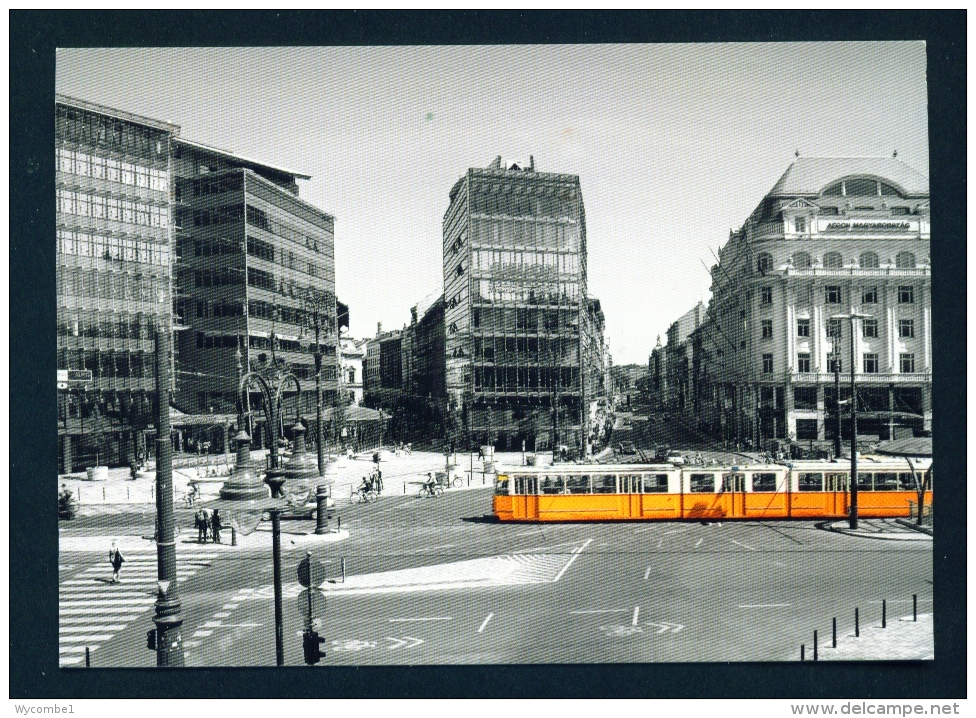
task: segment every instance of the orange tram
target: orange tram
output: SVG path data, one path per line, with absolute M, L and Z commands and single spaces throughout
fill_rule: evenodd
M 624 464 L 497 467 L 492 511 L 499 520 L 542 522 L 635 520 L 834 519 L 848 516 L 850 464 L 827 461 L 798 461 L 786 463 L 722 466 Z M 915 480 L 906 459 L 863 456 L 858 459 L 858 516 L 868 518 L 908 517 L 918 496 Z M 932 504 L 931 459 L 913 461 L 917 480 L 925 483 L 925 504 Z

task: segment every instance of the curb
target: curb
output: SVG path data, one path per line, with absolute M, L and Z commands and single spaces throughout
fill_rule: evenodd
M 919 532 L 926 534 L 931 537 L 934 537 L 933 527 L 923 525 L 919 525 L 909 520 L 899 518 L 894 519 L 898 524 Z

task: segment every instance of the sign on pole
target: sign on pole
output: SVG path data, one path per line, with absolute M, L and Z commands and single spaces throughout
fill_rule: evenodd
M 311 586 L 318 587 L 325 581 L 326 575 L 324 564 L 318 560 L 314 560 L 309 556 L 302 560 L 297 567 L 298 580 L 303 587 L 308 588 Z

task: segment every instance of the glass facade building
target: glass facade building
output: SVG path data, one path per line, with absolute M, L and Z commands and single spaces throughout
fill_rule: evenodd
M 154 375 L 154 337 L 157 326 L 170 330 L 172 310 L 171 246 L 172 242 L 171 144 L 180 127 L 58 94 L 56 104 L 57 327 L 59 467 L 64 473 L 99 464 L 124 464 L 146 451 L 146 431 L 153 427 Z
M 546 449 L 555 444 L 580 448 L 588 413 L 583 410 L 588 400 L 581 370 L 586 349 L 583 335 L 591 324 L 586 315 L 586 239 L 584 207 L 577 175 L 535 172 L 534 163 L 504 162 L 498 157 L 487 169 L 471 168 L 453 187 L 443 225 L 444 311 L 447 394 L 451 410 L 460 411 L 472 444 L 493 444 L 500 450 L 538 449 Z
M 302 386 L 302 414 L 314 419 L 315 397 L 315 325 L 318 320 L 320 348 L 323 353 L 322 383 L 325 406 L 333 404 L 337 396 L 338 376 L 333 217 L 298 198 L 297 180 L 306 176 L 247 159 L 228 152 L 180 139 L 174 143 L 173 169 L 176 206 L 177 289 L 176 310 L 184 329 L 177 339 L 179 363 L 176 403 L 186 413 L 235 414 L 239 355 L 241 371 L 257 371 L 274 384 L 287 371 L 296 376 Z M 284 389 L 283 412 L 295 416 L 297 395 L 290 383 Z M 266 445 L 270 433 L 263 430 L 257 413 L 253 445 Z M 251 403 L 262 400 L 256 392 Z

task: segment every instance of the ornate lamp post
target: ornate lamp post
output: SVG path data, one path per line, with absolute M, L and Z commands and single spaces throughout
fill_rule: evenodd
M 316 438 L 317 456 L 319 475 L 324 475 L 326 471 L 326 459 L 324 433 L 323 404 L 321 380 L 323 357 L 321 345 L 321 336 L 324 329 L 328 330 L 326 334 L 331 334 L 331 326 L 326 327 L 326 320 L 334 316 L 334 302 L 328 294 L 310 290 L 303 301 L 303 336 L 306 329 L 314 330 L 315 351 L 314 349 L 316 394 Z

